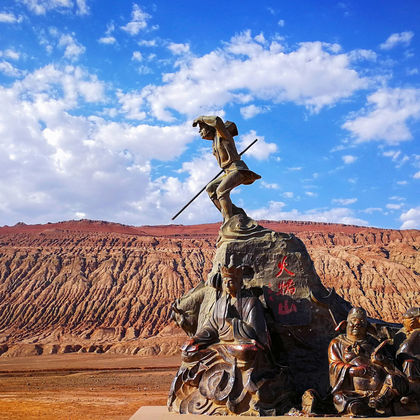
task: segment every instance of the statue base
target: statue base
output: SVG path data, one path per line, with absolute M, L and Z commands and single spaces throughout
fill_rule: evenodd
M 204 420 L 209 418 L 209 416 L 193 414 L 176 414 L 168 412 L 167 406 L 143 406 L 137 410 L 129 420 L 151 420 L 149 419 L 158 420 Z M 419 415 L 413 415 L 411 416 L 400 416 L 392 417 L 392 420 L 419 420 Z M 263 419 L 289 420 L 294 417 L 288 416 L 268 416 Z M 332 417 L 328 416 L 328 420 L 342 420 L 344 417 Z M 238 416 L 223 416 L 223 419 L 238 419 Z M 312 417 L 298 416 L 301 418 L 314 418 Z M 379 419 L 371 417 L 366 419 Z

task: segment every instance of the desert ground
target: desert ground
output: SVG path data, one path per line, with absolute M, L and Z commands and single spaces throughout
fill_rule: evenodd
M 0 419 L 73 419 L 128 419 L 140 407 L 146 405 L 165 405 L 170 385 L 180 363 L 180 356 L 152 357 L 144 357 L 98 354 L 64 354 L 59 355 L 7 358 L 0 358 Z

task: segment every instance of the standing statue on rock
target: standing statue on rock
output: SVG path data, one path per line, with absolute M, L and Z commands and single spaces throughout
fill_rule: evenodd
M 228 121 L 224 122 L 219 116 L 200 116 L 194 120 L 193 127 L 198 125 L 200 129 L 199 132 L 202 138 L 213 142 L 212 149 L 218 163 L 224 174 L 207 184 L 206 191 L 216 207 L 221 213 L 225 223 L 235 214 L 244 212 L 231 203 L 230 194 L 232 189 L 242 184 L 247 185 L 262 177 L 249 169 L 237 151 L 233 137 L 238 134 L 236 123 Z

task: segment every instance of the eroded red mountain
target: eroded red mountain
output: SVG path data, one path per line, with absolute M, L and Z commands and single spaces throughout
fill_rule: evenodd
M 18 355 L 80 351 L 143 354 L 170 354 L 176 352 L 186 335 L 169 322 L 170 304 L 200 281 L 205 280 L 211 268 L 219 224 L 185 226 L 179 225 L 134 227 L 105 222 L 83 220 L 37 225 L 20 225 L 0 227 L 0 351 L 4 357 Z M 370 316 L 398 323 L 407 307 L 420 306 L 420 260 L 418 251 L 420 244 L 420 230 L 389 230 L 343 225 L 302 222 L 278 222 L 262 221 L 261 224 L 273 230 L 296 234 L 305 244 L 314 262 L 317 273 L 326 287 L 334 287 L 339 294 L 354 305 L 364 307 Z

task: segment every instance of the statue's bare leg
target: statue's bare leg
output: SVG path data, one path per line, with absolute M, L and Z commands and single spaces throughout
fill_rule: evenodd
M 232 204 L 230 197 L 230 193 L 232 189 L 242 184 L 246 176 L 242 171 L 232 171 L 226 173 L 222 178 L 216 189 L 216 196 L 219 202 L 221 212 L 225 222 L 230 219 L 233 215 L 239 213 L 238 208 Z
M 234 188 L 241 184 L 246 176 L 240 171 L 231 171 L 219 177 L 207 185 L 206 190 L 215 207 L 222 213 L 222 215 L 225 222 L 235 214 L 246 214 L 243 210 L 235 206 L 230 199 L 230 191 Z
M 230 198 L 229 198 L 231 210 L 227 209 L 228 213 L 228 214 L 234 215 L 241 214 L 245 214 L 245 212 L 243 209 L 236 206 L 231 202 Z M 222 214 L 224 218 L 222 207 L 220 202 L 219 199 L 216 198 L 216 194 L 213 195 L 215 196 L 210 197 L 211 200 L 217 209 L 222 213 Z
M 233 215 L 232 208 L 232 203 L 228 194 L 225 195 L 219 198 L 219 203 L 221 208 L 221 212 L 224 220 L 225 222 L 230 219 Z
M 208 193 L 209 197 L 217 209 L 221 212 L 222 212 L 220 204 L 218 199 L 216 191 L 221 182 L 222 182 L 223 176 L 214 180 L 208 184 L 206 188 L 206 192 Z

